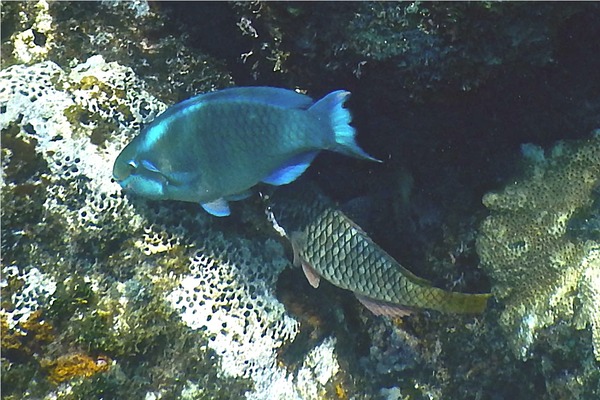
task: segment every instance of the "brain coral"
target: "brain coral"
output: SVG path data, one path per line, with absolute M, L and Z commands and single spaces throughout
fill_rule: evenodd
M 67 71 L 50 61 L 27 66 L 15 65 L 0 72 L 0 125 L 3 137 L 2 159 L 3 291 L 2 315 L 9 329 L 16 329 L 34 312 L 40 312 L 60 327 L 51 351 L 41 351 L 44 357 L 59 360 L 76 344 L 116 360 L 108 374 L 126 371 L 132 384 L 131 398 L 157 398 L 165 394 L 218 397 L 217 392 L 231 399 L 235 392 L 247 398 L 305 398 L 317 395 L 336 372 L 335 339 L 326 340 L 307 353 L 296 376 L 291 376 L 276 362 L 277 348 L 297 334 L 297 324 L 275 297 L 275 279 L 288 262 L 280 242 L 254 231 L 251 239 L 225 222 L 215 220 L 193 205 L 154 203 L 124 197 L 118 185 L 111 180 L 112 163 L 118 152 L 142 124 L 155 117 L 166 106 L 146 91 L 131 69 L 95 56 Z M 85 385 L 65 382 L 75 394 L 86 399 Z M 168 351 L 155 349 L 166 344 L 175 354 L 162 357 Z M 126 397 L 127 386 L 120 377 L 121 395 Z M 225 378 L 241 384 L 243 389 L 226 384 Z M 148 383 L 142 394 L 135 381 Z M 190 358 L 197 351 L 209 354 Z M 150 367 L 138 368 L 141 361 Z M 157 379 L 152 370 L 161 370 Z
M 591 325 L 594 352 L 596 359 L 600 359 L 600 243 L 593 235 L 585 234 L 585 229 L 570 229 L 578 221 L 587 221 L 596 213 L 600 202 L 596 200 L 600 176 L 600 136 L 597 132 L 591 139 L 576 143 L 562 143 L 555 146 L 547 158 L 541 150 L 531 151 L 533 147 L 523 147 L 531 155 L 526 177 L 496 193 L 489 193 L 482 199 L 491 215 L 482 223 L 477 243 L 477 250 L 481 258 L 482 265 L 494 282 L 493 293 L 506 306 L 500 319 L 516 353 L 525 359 L 540 330 L 563 321 L 571 321 L 578 329 Z

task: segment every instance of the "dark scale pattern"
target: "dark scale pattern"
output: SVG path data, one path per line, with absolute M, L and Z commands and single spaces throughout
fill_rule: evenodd
M 411 308 L 427 308 L 445 312 L 470 313 L 482 312 L 485 307 L 488 295 L 454 293 L 433 287 L 413 275 L 394 260 L 370 239 L 359 227 L 339 210 L 331 207 L 325 209 L 304 228 L 304 244 L 299 250 L 301 256 L 325 279 L 337 286 L 372 299 L 392 303 Z

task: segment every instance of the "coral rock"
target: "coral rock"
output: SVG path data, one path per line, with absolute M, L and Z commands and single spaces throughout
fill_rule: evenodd
M 589 140 L 578 143 L 564 143 L 556 145 L 548 157 L 538 156 L 529 160 L 528 176 L 497 193 L 488 193 L 483 200 L 491 215 L 482 223 L 480 235 L 477 242 L 477 248 L 483 267 L 494 282 L 493 293 L 505 306 L 500 321 L 510 338 L 513 349 L 522 358 L 526 358 L 540 330 L 562 321 L 572 321 L 579 329 L 591 324 L 596 358 L 600 360 L 600 281 L 599 277 L 600 265 L 600 243 L 586 235 L 572 234 L 570 227 L 574 221 L 599 206 L 598 201 L 594 199 L 600 178 L 600 136 L 596 135 Z

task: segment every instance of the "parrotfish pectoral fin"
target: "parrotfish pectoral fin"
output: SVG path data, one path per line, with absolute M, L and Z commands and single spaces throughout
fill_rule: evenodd
M 294 181 L 308 168 L 318 153 L 319 152 L 308 152 L 296 156 L 291 159 L 284 165 L 280 167 L 269 175 L 269 176 L 263 179 L 262 182 L 276 186 L 288 184 Z
M 391 317 L 403 317 L 411 314 L 412 310 L 401 305 L 377 300 L 355 293 L 354 293 L 356 297 L 359 301 L 361 303 L 375 315 L 379 315 Z
M 231 201 L 238 201 L 243 200 L 251 196 L 252 194 L 252 190 L 247 190 L 236 194 L 225 196 L 226 200 Z
M 330 144 L 328 149 L 337 152 L 354 157 L 379 162 L 383 162 L 371 156 L 359 147 L 355 140 L 356 132 L 354 128 L 349 125 L 351 121 L 351 115 L 348 109 L 344 108 L 343 105 L 350 95 L 350 92 L 339 90 L 327 95 L 312 106 L 308 111 L 312 113 L 318 114 L 318 118 L 325 120 L 329 120 L 333 135 L 332 139 L 329 139 Z
M 227 201 L 222 198 L 218 199 L 208 203 L 201 204 L 202 208 L 209 213 L 215 216 L 220 217 L 230 216 L 230 210 Z
M 141 161 L 142 166 L 148 170 L 152 172 L 160 173 L 159 169 L 151 162 L 147 160 L 143 159 Z

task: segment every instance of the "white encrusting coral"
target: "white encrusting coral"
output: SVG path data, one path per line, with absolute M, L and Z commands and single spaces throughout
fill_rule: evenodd
M 130 68 L 94 56 L 66 71 L 53 62 L 47 61 L 29 66 L 15 65 L 0 72 L 0 79 L 6 83 L 0 91 L 0 127 L 15 136 L 15 140 L 30 144 L 47 165 L 47 169 L 30 178 L 34 186 L 43 188 L 41 205 L 46 221 L 38 233 L 54 240 L 73 254 L 71 261 L 61 258 L 62 250 L 34 248 L 45 261 L 39 266 L 14 264 L 8 267 L 16 277 L 22 277 L 24 284 L 12 301 L 16 311 L 24 313 L 49 306 L 53 301 L 53 283 L 62 278 L 53 276 L 66 262 L 76 276 L 95 282 L 92 291 L 110 282 L 114 299 L 104 299 L 100 302 L 115 305 L 112 330 L 126 335 L 136 327 L 127 325 L 124 313 L 135 304 L 132 293 L 151 292 L 150 288 L 140 288 L 130 292 L 124 288 L 150 281 L 165 289 L 164 298 L 178 313 L 182 322 L 194 330 L 218 356 L 222 375 L 250 380 L 254 389 L 245 394 L 250 399 L 306 398 L 320 392 L 337 371 L 337 364 L 332 339 L 310 352 L 297 375 L 288 372 L 277 360 L 277 349 L 297 335 L 298 325 L 274 295 L 278 275 L 289 263 L 280 243 L 263 235 L 258 239 L 235 229 L 222 232 L 211 217 L 202 212 L 188 212 L 164 203 L 148 203 L 123 196 L 120 188 L 111 178 L 112 165 L 118 152 L 139 131 L 140 127 L 165 109 L 165 105 L 149 94 Z M 79 254 L 88 254 L 78 246 L 98 247 L 93 253 L 104 257 L 103 251 L 114 251 L 105 256 L 133 277 L 123 282 L 114 282 L 103 262 L 77 258 Z M 19 155 L 8 147 L 3 154 L 7 165 Z M 3 175 L 3 190 L 18 185 L 10 176 Z M 187 376 L 186 396 L 196 387 L 193 376 Z

